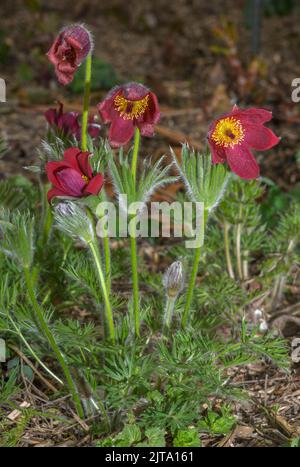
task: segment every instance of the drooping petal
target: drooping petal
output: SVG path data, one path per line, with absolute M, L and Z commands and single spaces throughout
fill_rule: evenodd
M 92 178 L 86 187 L 85 186 L 84 193 L 86 193 L 96 195 L 101 191 L 104 182 L 104 178 L 103 175 L 99 173 Z
M 63 85 L 67 85 L 71 83 L 73 79 L 74 75 L 73 73 L 66 73 L 60 72 L 57 68 L 56 70 L 56 75 L 59 82 Z
M 141 120 L 146 123 L 152 124 L 156 124 L 159 120 L 161 116 L 157 97 L 154 93 L 150 92 L 149 93 L 148 106 L 145 112 L 141 117 Z
M 132 120 L 128 119 L 128 120 L 121 117 L 116 117 L 112 122 L 109 133 L 109 138 L 111 146 L 116 148 L 124 145 L 128 143 L 134 134 L 134 124 Z
M 226 156 L 225 152 L 223 148 L 213 143 L 213 141 L 209 140 L 208 142 L 211 150 L 212 159 L 212 163 L 215 164 L 220 163 L 224 163 L 226 160 Z
M 49 108 L 44 114 L 45 117 L 49 125 L 51 125 L 51 126 L 56 124 L 57 113 L 56 109 L 52 108 Z
M 77 197 L 82 196 L 83 189 L 86 187 L 87 182 L 80 173 L 72 168 L 64 168 L 57 171 L 56 176 L 59 181 L 61 189 L 63 190 L 66 195 L 71 196 Z
M 141 122 L 143 123 L 138 123 L 137 126 L 139 127 L 142 136 L 151 137 L 154 135 L 154 126 L 153 124 L 145 123 Z
M 252 126 L 254 125 L 244 125 L 245 130 L 244 143 L 247 143 L 251 147 L 258 151 L 262 151 L 267 150 L 273 147 L 279 143 L 280 139 L 274 134 L 272 130 L 262 125 Z
M 48 191 L 47 196 L 48 202 L 50 203 L 54 196 L 55 197 L 61 196 L 61 197 L 65 196 L 65 193 L 62 191 L 56 188 L 53 188 Z
M 251 152 L 246 145 L 236 145 L 231 148 L 226 148 L 226 156 L 228 164 L 233 172 L 243 179 L 254 179 L 258 177 L 260 173 L 259 167 L 254 157 Z
M 118 114 L 115 109 L 114 104 L 114 100 L 116 96 L 120 93 L 120 87 L 113 89 L 101 103 L 97 105 L 97 108 L 99 112 L 104 123 L 108 123 L 118 116 Z

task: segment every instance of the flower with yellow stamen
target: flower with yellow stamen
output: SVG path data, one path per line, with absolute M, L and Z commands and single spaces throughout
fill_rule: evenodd
M 243 127 L 240 121 L 233 117 L 229 117 L 222 119 L 218 122 L 214 131 L 211 137 L 214 142 L 219 146 L 226 147 L 224 148 L 231 147 L 243 141 L 245 135 Z
M 119 147 L 128 143 L 134 134 L 135 128 L 139 128 L 142 135 L 150 137 L 154 134 L 154 126 L 158 121 L 160 117 L 160 113 L 156 95 L 143 85 L 138 83 L 129 83 L 118 87 L 110 91 L 105 100 L 98 105 L 98 109 L 104 123 L 110 123 L 109 141 L 112 147 Z
M 250 149 L 262 151 L 269 149 L 276 145 L 280 140 L 270 129 L 264 126 L 264 123 L 272 119 L 272 113 L 263 109 L 251 108 L 243 110 L 234 105 L 232 111 L 220 117 L 211 124 L 208 136 L 208 141 L 212 155 L 212 160 L 214 164 L 227 162 L 233 172 L 242 178 L 247 179 L 253 179 L 258 177 L 260 172 L 259 167 Z
M 133 101 L 127 99 L 120 95 L 117 95 L 114 100 L 115 109 L 119 112 L 120 116 L 126 119 L 132 120 L 137 119 L 142 116 L 148 107 L 149 95 L 147 95 L 143 98 L 139 100 Z

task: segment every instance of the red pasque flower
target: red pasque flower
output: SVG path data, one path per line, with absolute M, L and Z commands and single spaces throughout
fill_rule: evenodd
M 96 195 L 100 192 L 104 182 L 104 176 L 100 173 L 93 175 L 89 160 L 90 152 L 82 152 L 77 148 L 70 148 L 64 152 L 64 157 L 62 161 L 48 162 L 46 165 L 46 172 L 49 180 L 54 187 L 48 191 L 48 201 L 51 202 L 52 198 L 57 196 L 66 197 L 83 197 L 89 195 L 89 194 Z
M 265 122 L 270 121 L 272 117 L 272 113 L 264 109 L 251 108 L 243 110 L 239 108 L 235 105 L 230 113 L 225 114 L 220 117 L 211 124 L 208 135 L 208 140 L 212 155 L 212 160 L 214 164 L 227 162 L 232 171 L 244 179 L 254 179 L 258 177 L 260 173 L 259 167 L 250 149 L 261 151 L 270 149 L 277 144 L 280 140 L 270 129 L 264 126 Z
M 76 135 L 79 130 L 80 130 L 80 126 L 78 122 L 79 112 L 63 112 L 63 105 L 60 101 L 58 109 L 52 108 L 48 109 L 44 114 L 47 121 L 50 126 L 61 131 L 64 135 L 68 136 L 72 135 Z
M 160 112 L 158 102 L 156 95 L 143 85 L 138 83 L 129 83 L 124 85 L 118 86 L 110 91 L 104 101 L 97 106 L 104 123 L 111 123 L 109 134 L 110 143 L 112 147 L 119 147 L 124 145 L 130 141 L 134 134 L 135 127 L 139 128 L 143 136 L 151 137 L 154 133 L 154 126 L 158 121 L 160 117 Z
M 47 121 L 50 126 L 61 131 L 65 136 L 75 136 L 79 142 L 81 138 L 81 131 L 80 118 L 81 114 L 77 112 L 63 112 L 63 105 L 60 101 L 58 109 L 52 108 L 48 109 L 44 114 Z M 88 131 L 89 135 L 93 138 L 97 138 L 100 134 L 101 126 L 96 122 L 93 116 L 89 118 L 88 125 Z
M 47 55 L 51 63 L 55 66 L 55 70 L 58 80 L 61 84 L 66 85 L 72 82 L 75 73 L 78 67 L 86 57 L 92 48 L 92 40 L 90 32 L 83 26 L 75 24 L 75 25 L 70 26 L 63 29 L 56 38 Z

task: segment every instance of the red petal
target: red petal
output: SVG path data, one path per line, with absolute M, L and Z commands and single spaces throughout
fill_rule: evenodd
M 56 109 L 52 108 L 49 108 L 44 114 L 45 117 L 47 121 L 51 126 L 56 124 L 57 113 Z
M 45 167 L 46 173 L 49 180 L 55 188 L 62 189 L 60 182 L 57 178 L 57 171 L 69 167 L 69 165 L 63 162 L 56 161 L 54 162 L 48 162 Z
M 47 196 L 48 202 L 50 203 L 53 197 L 61 196 L 65 196 L 65 193 L 62 191 L 56 188 L 53 188 L 48 191 Z
M 89 179 L 92 178 L 92 169 L 89 160 L 90 153 L 88 152 L 80 152 L 78 156 L 77 157 L 78 164 L 82 173 L 88 177 Z
M 254 126 L 247 125 L 243 128 L 245 128 L 245 135 L 244 142 L 256 150 L 262 151 L 267 150 L 273 147 L 279 143 L 280 139 L 268 128 L 263 126 L 264 125 Z
M 264 109 L 258 108 L 241 109 L 236 106 L 233 109 L 232 114 L 236 117 L 241 119 L 242 125 L 243 123 L 247 124 L 247 123 L 256 125 L 259 124 L 263 124 L 271 120 L 272 118 L 272 112 L 269 111 Z
M 64 191 L 65 195 L 70 196 L 78 197 L 82 196 L 83 190 L 86 186 L 86 182 L 78 171 L 68 167 L 61 170 L 57 171 L 56 176 L 60 184 L 60 188 Z
M 149 98 L 148 107 L 144 114 L 141 116 L 140 120 L 146 123 L 155 124 L 159 121 L 160 117 L 160 111 L 157 97 L 154 93 L 150 92 L 149 93 Z
M 120 117 L 116 117 L 112 122 L 110 127 L 109 138 L 110 143 L 112 147 L 119 147 L 124 145 L 128 143 L 134 134 L 134 125 L 132 120 L 127 120 Z
M 220 163 L 224 163 L 226 160 L 226 155 L 223 148 L 216 145 L 210 140 L 209 141 L 209 145 L 211 152 L 212 158 L 212 162 L 213 164 Z
M 52 45 L 47 54 L 47 56 L 50 62 L 54 65 L 56 65 L 58 62 L 58 57 L 57 59 L 56 53 L 58 48 L 61 43 L 61 33 L 55 40 Z
M 119 115 L 118 114 L 115 109 L 114 106 L 114 100 L 116 96 L 120 91 L 119 88 L 114 91 L 109 93 L 107 97 L 101 103 L 97 105 L 97 108 L 99 112 L 104 123 L 106 123 L 110 122 L 115 118 Z
M 244 179 L 254 179 L 259 176 L 260 170 L 258 165 L 252 154 L 248 148 L 244 145 L 236 145 L 232 148 L 226 148 L 226 155 L 227 161 L 232 171 L 240 177 Z
M 93 177 L 85 188 L 84 191 L 84 193 L 90 193 L 88 194 L 98 195 L 98 194 L 101 190 L 104 182 L 104 178 L 102 174 L 99 173 Z
M 80 166 L 78 162 L 78 157 L 81 153 L 80 149 L 78 148 L 68 148 L 64 153 L 64 161 L 68 163 L 68 165 L 79 172 L 81 172 L 81 170 Z
M 63 85 L 67 85 L 71 83 L 74 77 L 74 73 L 69 74 L 60 72 L 56 69 L 56 75 L 59 82 Z
M 154 135 L 154 126 L 153 124 L 145 123 L 138 123 L 138 126 L 141 132 L 141 134 L 142 136 L 151 137 Z
M 57 65 L 57 72 L 63 73 L 66 74 L 73 74 L 77 70 L 77 66 L 73 65 L 70 63 L 66 61 L 64 62 L 59 62 Z

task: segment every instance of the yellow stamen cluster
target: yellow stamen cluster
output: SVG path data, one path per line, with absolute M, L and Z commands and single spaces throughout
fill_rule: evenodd
M 228 117 L 220 120 L 217 124 L 213 132 L 211 137 L 214 142 L 219 146 L 225 147 L 225 148 L 234 146 L 242 141 L 243 141 L 245 134 L 244 129 L 239 119 L 232 117 Z
M 85 175 L 82 175 L 82 179 L 87 183 L 89 182 L 89 178 Z
M 126 120 L 131 120 L 136 119 L 143 115 L 146 110 L 148 106 L 149 95 L 147 95 L 143 98 L 139 100 L 129 100 L 120 95 L 117 95 L 114 100 L 115 109 L 119 112 L 120 116 Z

